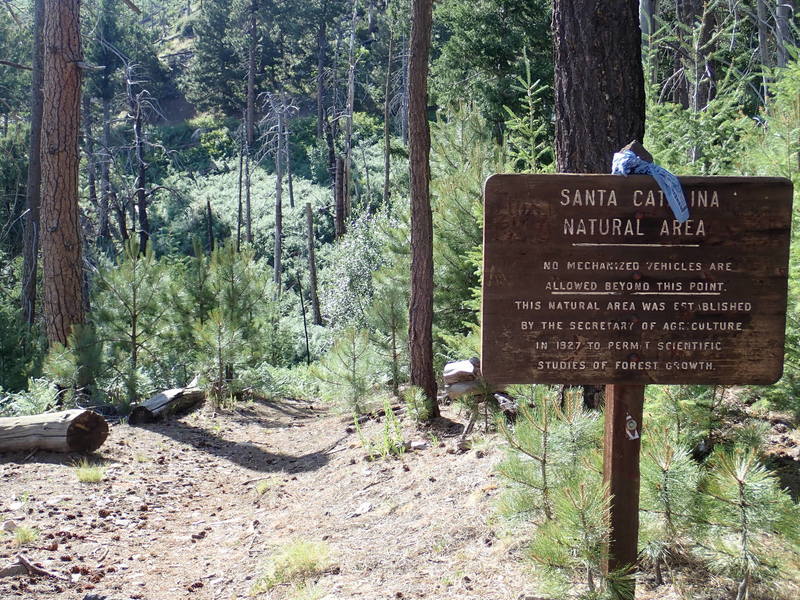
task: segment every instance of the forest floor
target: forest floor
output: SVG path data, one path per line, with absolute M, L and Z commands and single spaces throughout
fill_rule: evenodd
M 97 483 L 79 483 L 74 465 L 79 457 L 41 452 L 3 455 L 0 465 L 0 519 L 4 528 L 35 527 L 39 536 L 27 546 L 17 547 L 12 533 L 0 536 L 0 570 L 20 553 L 61 578 L 27 575 L 0 578 L 1 599 L 78 600 L 224 600 L 250 597 L 269 560 L 293 541 L 325 542 L 331 553 L 315 587 L 301 592 L 284 583 L 259 596 L 271 599 L 385 599 L 534 600 L 534 582 L 522 556 L 522 541 L 498 532 L 494 504 L 500 484 L 492 469 L 503 456 L 495 438 L 483 437 L 465 453 L 451 453 L 464 419 L 451 407 L 443 407 L 443 416 L 432 430 L 422 433 L 408 425 L 407 440 L 427 443 L 397 458 L 367 461 L 359 437 L 346 418 L 305 402 L 261 400 L 215 414 L 206 407 L 162 423 L 138 427 L 114 425 L 105 444 L 90 459 L 106 464 L 105 478 Z M 665 587 L 654 593 L 641 582 L 637 598 L 677 599 L 676 590 Z M 371 439 L 381 435 L 382 422 L 365 422 L 361 435 Z

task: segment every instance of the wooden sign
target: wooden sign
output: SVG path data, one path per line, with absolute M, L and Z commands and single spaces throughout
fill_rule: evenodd
M 787 179 L 744 177 L 681 177 L 691 219 L 678 224 L 656 182 L 648 176 L 582 175 L 494 175 L 485 182 L 484 245 L 481 366 L 484 378 L 493 384 L 527 383 L 726 384 L 770 384 L 782 375 L 792 199 L 792 183 Z

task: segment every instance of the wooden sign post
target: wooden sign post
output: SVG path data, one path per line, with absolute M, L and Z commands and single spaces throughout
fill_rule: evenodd
M 494 175 L 485 182 L 485 196 L 481 366 L 484 379 L 495 385 L 522 383 L 607 384 L 605 411 L 604 474 L 611 496 L 611 536 L 607 569 L 634 567 L 637 559 L 639 488 L 639 453 L 645 384 L 770 384 L 782 376 L 792 195 L 791 181 L 775 178 L 691 177 L 680 178 L 691 216 L 684 224 L 675 220 L 661 190 L 649 176 L 581 175 Z

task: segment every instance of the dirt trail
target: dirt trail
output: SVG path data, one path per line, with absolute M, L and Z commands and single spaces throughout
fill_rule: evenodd
M 29 558 L 46 568 L 77 580 L 71 583 L 43 577 L 14 576 L 0 579 L 0 598 L 75 599 L 154 600 L 247 598 L 270 553 L 291 540 L 325 541 L 330 546 L 334 565 L 318 581 L 326 599 L 440 598 L 516 600 L 532 587 L 508 542 L 497 539 L 487 521 L 492 518 L 492 501 L 498 492 L 492 470 L 501 453 L 486 449 L 453 456 L 437 443 L 397 459 L 366 462 L 357 434 L 347 433 L 343 419 L 300 401 L 253 402 L 232 412 L 214 415 L 202 410 L 168 422 L 145 427 L 113 426 L 108 440 L 95 457 L 108 465 L 104 481 L 94 484 L 78 483 L 72 464 L 77 457 L 43 453 L 0 456 L 0 521 L 36 528 L 41 533 L 33 545 L 22 549 Z M 0 538 L 0 569 L 19 552 L 11 533 Z M 445 418 L 436 434 L 444 441 L 461 427 Z M 362 430 L 366 436 L 378 436 L 383 424 L 370 422 Z M 284 599 L 288 588 L 279 587 L 262 597 Z M 268 481 L 261 496 L 254 490 L 259 479 Z

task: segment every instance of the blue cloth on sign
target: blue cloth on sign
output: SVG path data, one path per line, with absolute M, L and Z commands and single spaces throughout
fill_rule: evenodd
M 651 175 L 656 181 L 666 197 L 677 221 L 682 223 L 689 219 L 689 212 L 682 188 L 677 177 L 662 167 L 641 158 L 629 149 L 614 154 L 612 164 L 612 174 L 624 175 L 633 174 Z

